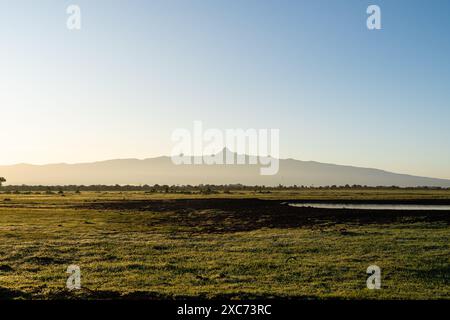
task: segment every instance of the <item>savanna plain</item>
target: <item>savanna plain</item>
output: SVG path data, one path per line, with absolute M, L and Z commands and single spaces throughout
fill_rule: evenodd
M 286 203 L 303 200 L 376 202 L 391 201 L 411 203 L 450 203 L 450 190 L 391 189 L 312 190 L 275 190 L 269 193 L 246 191 L 221 192 L 211 195 L 132 192 L 118 192 L 10 193 L 0 193 L 0 299 L 152 299 L 215 298 L 238 299 L 268 298 L 281 299 L 450 299 L 450 211 L 411 211 L 324 209 L 293 207 Z M 78 265 L 81 270 L 81 289 L 69 291 L 66 287 L 68 265 Z M 367 269 L 372 264 L 381 268 L 381 290 L 370 290 L 366 288 Z

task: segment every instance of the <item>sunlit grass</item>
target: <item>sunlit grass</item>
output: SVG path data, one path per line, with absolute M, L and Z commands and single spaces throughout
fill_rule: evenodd
M 184 195 L 173 195 L 134 193 L 83 193 L 79 195 L 0 195 L 0 298 L 28 298 L 101 297 L 102 291 L 108 297 L 149 297 L 164 298 L 189 297 L 225 297 L 248 298 L 257 297 L 426 299 L 449 298 L 450 286 L 449 244 L 450 230 L 446 223 L 434 222 L 356 225 L 326 221 L 317 226 L 277 229 L 266 228 L 243 232 L 207 233 L 199 229 L 190 230 L 174 221 L 171 226 L 151 223 L 166 212 L 100 210 L 73 208 L 74 204 L 97 200 L 165 198 L 188 197 Z M 408 194 L 386 195 L 385 192 L 360 195 L 351 192 L 295 194 L 295 197 L 352 198 L 367 198 L 412 197 Z M 69 294 L 65 288 L 67 266 L 74 264 L 81 266 L 83 291 Z M 366 289 L 367 267 L 373 264 L 380 266 L 382 271 L 382 289 L 373 291 Z M 280 193 L 266 195 L 262 197 L 288 199 L 294 195 Z M 416 193 L 414 197 L 432 198 L 430 194 Z M 230 197 L 255 197 L 249 193 Z M 433 197 L 449 197 L 448 192 Z M 340 232 L 343 227 L 347 230 L 346 236 Z M 11 200 L 3 203 L 3 197 Z

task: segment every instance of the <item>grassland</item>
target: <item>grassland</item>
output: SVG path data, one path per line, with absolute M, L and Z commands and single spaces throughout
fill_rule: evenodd
M 133 298 L 144 299 L 209 298 L 284 298 L 326 299 L 331 298 L 356 299 L 450 299 L 450 212 L 386 212 L 307 209 L 289 207 L 279 203 L 290 199 L 401 200 L 439 199 L 450 203 L 450 190 L 304 190 L 274 192 L 267 194 L 244 192 L 209 195 L 149 194 L 141 192 L 92 192 L 56 194 L 0 194 L 0 299 Z M 80 265 L 82 274 L 82 290 L 68 292 L 66 288 L 66 268 L 72 264 Z M 374 264 L 380 266 L 382 273 L 382 290 L 366 289 L 367 267 Z

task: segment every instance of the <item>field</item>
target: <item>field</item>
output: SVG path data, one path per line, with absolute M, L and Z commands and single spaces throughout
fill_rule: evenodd
M 284 202 L 288 200 L 315 199 L 377 201 L 385 200 L 450 203 L 450 190 L 316 190 L 276 191 L 266 194 L 251 192 L 237 192 L 208 195 L 150 194 L 142 192 L 91 192 L 56 194 L 0 194 L 0 299 L 111 299 L 248 298 L 338 299 L 450 299 L 450 212 L 433 212 L 334 210 L 289 207 Z M 67 267 L 74 264 L 81 267 L 82 289 L 73 291 L 66 289 Z M 381 269 L 381 290 L 366 289 L 366 268 L 377 264 Z

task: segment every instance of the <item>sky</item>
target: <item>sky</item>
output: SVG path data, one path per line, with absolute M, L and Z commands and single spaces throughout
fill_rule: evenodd
M 44 0 L 38 1 L 0 0 L 0 116 L 2 129 L 0 164 L 31 163 L 35 164 L 85 162 L 119 158 L 146 158 L 170 154 L 173 144 L 171 134 L 177 128 L 192 129 L 194 120 L 201 120 L 206 128 L 280 129 L 280 157 L 375 168 L 423 176 L 450 178 L 450 1 L 312 0 L 244 0 L 132 0 L 128 1 L 108 0 Z M 368 30 L 366 9 L 372 3 L 381 8 L 382 30 Z M 73 3 L 81 8 L 81 30 L 68 30 L 66 9 Z

